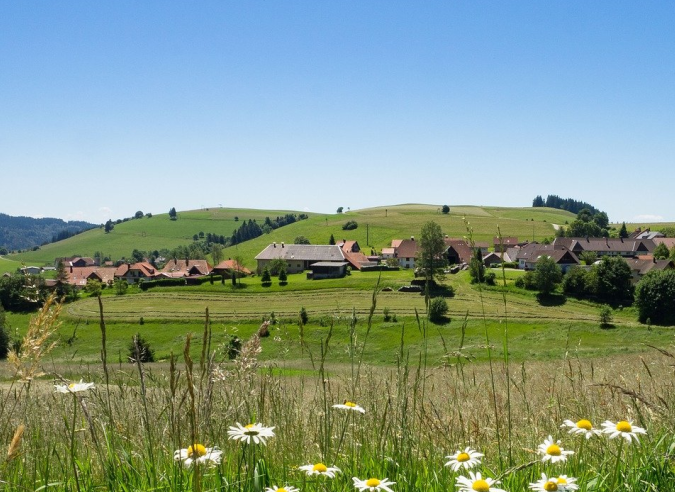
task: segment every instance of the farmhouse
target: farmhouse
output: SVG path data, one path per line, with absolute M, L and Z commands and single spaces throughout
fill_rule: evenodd
M 542 256 L 547 256 L 554 260 L 556 264 L 560 267 L 563 272 L 567 272 L 571 268 L 580 264 L 578 257 L 572 252 L 566 249 L 555 249 L 549 250 L 539 249 L 535 249 L 533 253 L 524 261 L 524 270 L 533 270 L 536 268 L 536 264 Z
M 464 240 L 444 238 L 446 248 L 443 254 L 449 265 L 468 263 L 470 262 L 472 254 L 472 249 Z
M 346 261 L 350 264 L 352 268 L 359 270 L 364 266 L 372 266 L 378 264 L 372 261 L 362 253 L 357 241 L 352 240 L 348 241 L 343 239 L 343 241 L 337 244 L 341 249 Z
M 313 264 L 319 262 L 345 262 L 345 257 L 340 246 L 334 245 L 309 245 L 297 244 L 289 245 L 272 243 L 256 256 L 258 274 L 266 267 L 268 267 L 276 260 L 283 260 L 286 264 L 286 269 L 288 273 L 299 273 L 305 270 L 311 269 Z
M 635 239 L 613 238 L 564 238 L 555 238 L 553 245 L 557 247 L 565 247 L 577 255 L 585 251 L 595 252 L 599 256 L 609 256 L 634 257 L 641 255 L 649 254 L 655 249 L 655 242 L 651 239 Z

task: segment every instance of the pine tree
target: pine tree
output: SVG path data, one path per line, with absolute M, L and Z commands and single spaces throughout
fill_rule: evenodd
M 331 234 L 330 237 L 329 241 L 329 245 L 334 245 L 336 244 L 335 239 L 333 234 Z

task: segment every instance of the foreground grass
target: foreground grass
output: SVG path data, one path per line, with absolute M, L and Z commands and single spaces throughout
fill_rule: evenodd
M 483 475 L 500 479 L 504 490 L 521 492 L 544 474 L 575 477 L 581 491 L 648 490 L 669 491 L 675 477 L 672 464 L 675 440 L 671 423 L 675 406 L 671 354 L 652 350 L 648 355 L 578 359 L 573 350 L 555 360 L 510 362 L 480 346 L 479 326 L 466 328 L 475 331 L 460 352 L 439 364 L 434 355 L 433 329 L 423 322 L 386 335 L 367 323 L 336 324 L 312 335 L 313 343 L 303 344 L 301 354 L 263 361 L 272 344 L 293 345 L 280 330 L 261 343 L 257 337 L 249 338 L 236 362 L 228 362 L 207 328 L 203 335 L 188 341 L 185 361 L 134 367 L 127 364 L 78 366 L 72 362 L 52 366 L 42 361 L 57 384 L 62 376 L 96 382 L 96 387 L 78 394 L 56 394 L 49 380 L 7 383 L 0 389 L 0 442 L 15 450 L 0 462 L 0 486 L 7 490 L 153 490 L 154 491 L 206 490 L 262 491 L 266 486 L 297 486 L 300 490 L 354 491 L 351 478 L 389 477 L 395 491 L 458 491 L 456 473 L 444 466 L 446 456 L 470 446 L 486 455 L 478 469 Z M 565 419 L 588 419 L 597 426 L 604 420 L 627 420 L 646 429 L 639 443 L 624 444 L 605 435 L 588 440 L 571 436 L 559 427 Z M 220 463 L 213 467 L 184 468 L 173 459 L 174 452 L 193 443 L 219 447 L 224 452 Z M 267 446 L 245 445 L 228 439 L 228 426 L 258 422 L 275 428 Z M 575 453 L 567 461 L 552 465 L 541 461 L 537 448 L 549 434 Z M 508 332 L 489 327 L 481 344 L 510 347 L 518 344 L 520 325 L 509 324 Z M 381 368 L 366 361 L 371 347 L 392 338 L 395 342 L 392 361 Z M 321 462 L 341 469 L 335 479 L 308 477 L 297 466 Z M 332 407 L 349 399 L 365 408 L 365 415 Z M 26 425 L 22 438 L 13 446 L 9 443 L 22 423 Z M 487 362 L 477 362 L 467 355 L 482 353 Z M 0 366 L 8 378 L 14 372 L 8 365 Z M 211 341 L 211 349 L 202 350 L 201 340 Z M 419 338 L 413 344 L 407 334 L 417 332 Z

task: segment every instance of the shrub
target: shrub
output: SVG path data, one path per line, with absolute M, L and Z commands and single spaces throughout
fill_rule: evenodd
M 241 350 L 242 346 L 242 342 L 240 338 L 236 336 L 231 335 L 227 343 L 226 348 L 227 356 L 228 354 L 228 359 L 233 360 L 238 356 Z
M 535 279 L 534 272 L 530 271 L 526 271 L 524 275 L 518 278 L 514 283 L 515 287 L 523 288 L 529 290 L 536 290 L 536 283 Z
M 352 220 L 348 221 L 342 226 L 343 231 L 344 230 L 352 230 L 357 229 L 358 225 L 358 224 L 356 221 Z
M 484 275 L 484 280 L 486 284 L 492 286 L 496 285 L 496 276 L 495 272 L 491 271 L 486 271 Z
M 613 314 L 612 310 L 609 306 L 605 305 L 601 307 L 599 315 L 599 319 L 601 327 L 610 326 L 612 322 L 613 318 Z
M 432 299 L 429 303 L 429 319 L 434 322 L 438 322 L 443 320 L 449 309 L 447 303 L 445 299 L 441 297 L 437 297 Z
M 261 281 L 262 285 L 266 287 L 271 285 L 271 275 L 269 269 L 265 267 L 262 273 L 261 277 Z
M 128 347 L 128 357 L 130 362 L 135 362 L 140 361 L 141 363 L 154 362 L 155 360 L 154 352 L 147 341 L 138 333 L 136 333 Z
M 385 307 L 383 310 L 383 319 L 385 322 L 389 322 L 391 319 L 391 317 L 390 312 L 388 307 Z
M 280 269 L 278 277 L 279 281 L 279 285 L 283 286 L 287 285 L 287 273 L 285 268 L 281 268 L 283 269 Z
M 667 270 L 663 271 L 656 271 L 647 273 L 640 281 L 637 285 L 635 297 L 635 301 L 638 311 L 638 318 L 640 322 L 645 323 L 649 320 L 655 324 L 671 325 L 675 324 L 675 270 Z
M 305 307 L 301 307 L 300 313 L 299 314 L 300 320 L 303 325 L 306 325 L 308 322 L 308 315 L 306 310 Z

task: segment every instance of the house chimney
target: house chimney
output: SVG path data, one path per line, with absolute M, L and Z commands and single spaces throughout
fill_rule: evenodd
M 73 268 L 71 263 L 70 268 L 70 273 L 73 273 Z
M 281 247 L 284 248 L 284 242 L 281 242 Z
M 414 241 L 414 239 L 415 241 L 414 236 L 411 235 L 410 239 L 412 240 L 410 241 Z
M 276 242 L 273 242 L 273 248 L 276 248 Z

